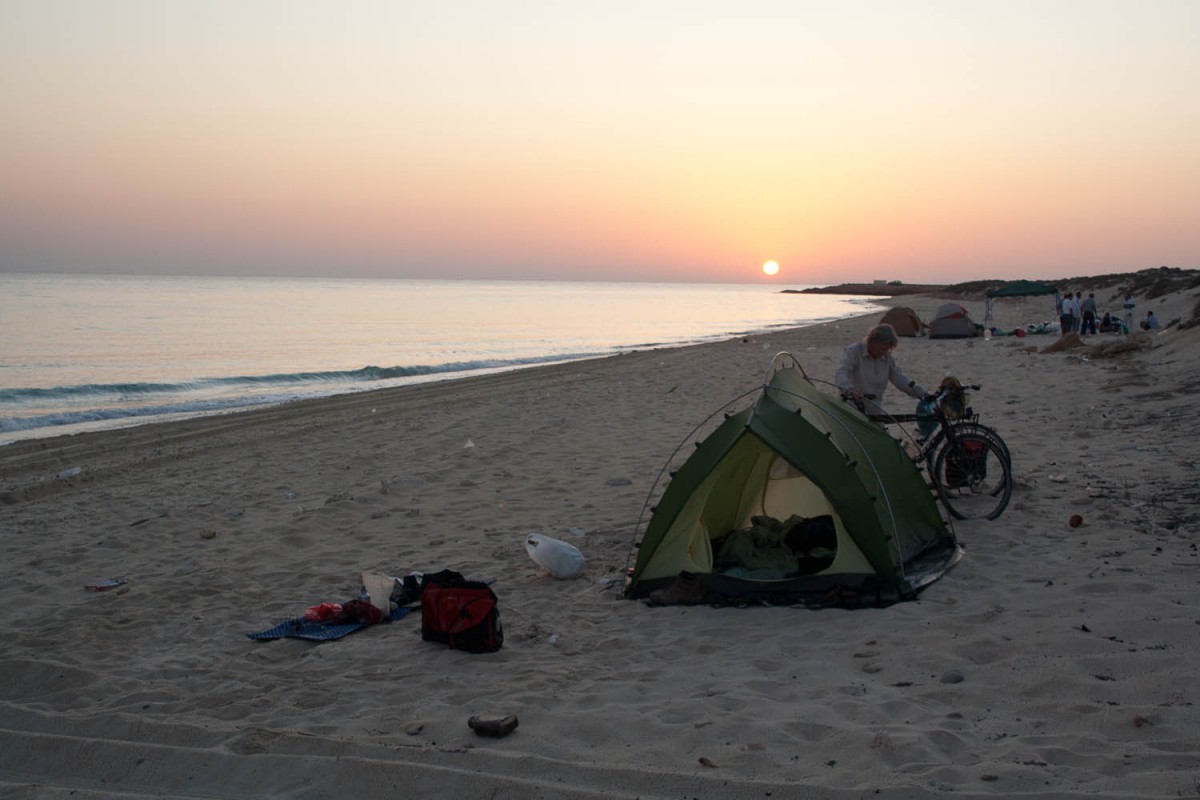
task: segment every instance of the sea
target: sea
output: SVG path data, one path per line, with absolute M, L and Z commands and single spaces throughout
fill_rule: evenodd
M 148 424 L 328 396 L 709 341 L 817 323 L 878 310 L 866 297 L 787 292 L 808 287 L 772 284 L 200 277 L 0 273 L 0 445 L 34 438 Z

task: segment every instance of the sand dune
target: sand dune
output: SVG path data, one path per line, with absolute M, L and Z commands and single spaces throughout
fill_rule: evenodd
M 1047 795 L 1160 798 L 1196 795 L 1200 772 L 1200 717 L 1191 694 L 1200 637 L 1195 391 L 1200 382 L 1197 329 L 1148 335 L 1146 348 L 1107 357 L 1085 348 L 1039 353 L 1054 337 L 904 341 L 897 355 L 909 374 L 930 385 L 947 372 L 984 385 L 972 403 L 1011 445 L 1017 487 L 1000 520 L 956 523 L 967 558 L 915 600 L 876 610 L 652 607 L 620 598 L 622 580 L 643 505 L 667 457 L 716 409 L 761 384 L 772 354 L 790 350 L 811 375 L 831 380 L 840 349 L 863 334 L 873 317 L 756 337 L 303 403 L 263 411 L 84 436 L 24 442 L 0 448 L 0 526 L 7 563 L 0 616 L 8 633 L 0 660 L 0 795 L 17 798 L 184 797 L 887 797 Z M 321 602 L 355 596 L 361 570 L 401 574 L 447 568 L 494 581 L 507 636 L 502 651 L 473 656 L 421 641 L 418 614 L 332 642 L 252 641 L 244 636 Z M 525 555 L 524 537 L 535 531 L 571 541 L 589 558 L 583 577 L 562 582 L 546 575 Z M 474 736 L 467 718 L 518 713 L 521 727 L 501 740 Z M 1051 317 L 1043 299 L 997 309 L 1004 327 Z M 1164 321 L 1189 314 L 1196 298 L 1184 292 L 1150 304 Z M 119 576 L 128 583 L 103 593 L 83 588 L 93 580 Z M 928 318 L 938 299 L 901 299 Z

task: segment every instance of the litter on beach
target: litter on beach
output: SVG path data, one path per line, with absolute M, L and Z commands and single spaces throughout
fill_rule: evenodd
M 106 591 L 126 584 L 127 580 L 122 577 L 113 577 L 115 578 L 100 579 L 84 585 L 86 589 L 96 591 Z

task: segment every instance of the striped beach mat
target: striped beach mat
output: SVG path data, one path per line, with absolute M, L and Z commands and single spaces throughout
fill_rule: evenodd
M 250 638 L 256 640 L 273 640 L 283 638 L 297 638 L 315 641 L 329 641 L 339 639 L 365 627 L 370 627 L 372 623 L 360 622 L 335 623 L 328 621 L 319 621 L 307 620 L 302 617 L 296 617 L 282 622 L 270 628 L 259 632 L 245 634 Z M 386 621 L 395 621 L 407 615 L 411 609 L 401 605 L 394 610 Z

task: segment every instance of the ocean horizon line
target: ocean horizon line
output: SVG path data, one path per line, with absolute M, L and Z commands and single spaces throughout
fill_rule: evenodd
M 0 267 L 0 276 L 66 278 L 198 279 L 263 281 L 277 280 L 281 281 L 396 282 L 495 283 L 629 284 L 633 285 L 728 286 L 746 287 L 753 286 L 768 288 L 778 286 L 780 292 L 797 288 L 805 289 L 834 287 L 844 282 L 791 282 L 787 276 L 759 277 L 742 280 L 691 280 L 679 278 L 649 278 L 623 277 L 609 278 L 598 276 L 585 277 L 555 276 L 551 277 L 491 276 L 352 275 L 340 274 L 320 275 L 248 274 L 192 272 L 168 273 L 146 272 L 47 270 L 7 269 Z M 875 280 L 864 280 L 845 283 L 873 284 Z

